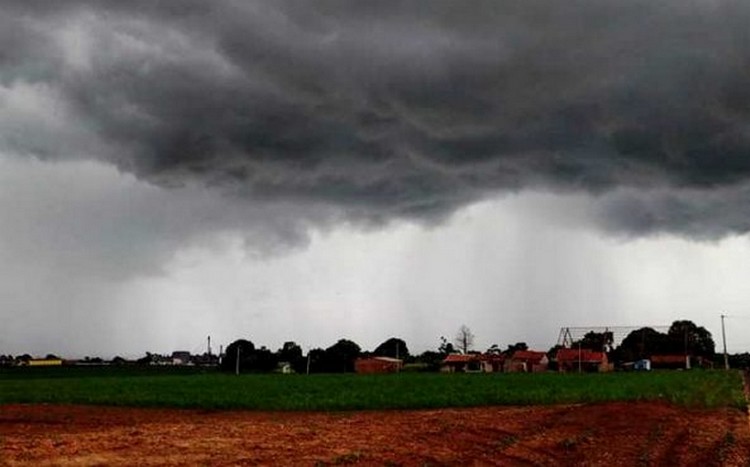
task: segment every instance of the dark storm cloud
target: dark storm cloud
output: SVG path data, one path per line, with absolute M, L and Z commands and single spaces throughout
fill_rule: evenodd
M 722 205 L 722 193 L 734 193 L 750 181 L 750 6 L 743 2 L 683 1 L 653 2 L 619 1 L 428 3 L 404 2 L 29 2 L 4 2 L 0 26 L 0 83 L 7 100 L 21 90 L 59 104 L 57 119 L 47 124 L 0 107 L 4 127 L 14 130 L 0 137 L 7 151 L 35 154 L 46 159 L 96 156 L 153 183 L 169 187 L 193 180 L 249 199 L 326 203 L 342 207 L 350 216 L 377 221 L 397 217 L 436 217 L 496 191 L 525 189 L 582 190 L 602 194 L 619 187 L 642 191 L 634 198 L 606 197 L 604 223 L 631 231 L 675 230 L 694 236 L 749 230 L 747 224 L 735 221 L 746 205 L 740 195 Z

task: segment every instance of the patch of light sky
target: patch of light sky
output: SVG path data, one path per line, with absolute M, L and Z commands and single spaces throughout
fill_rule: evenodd
M 365 229 L 351 223 L 312 229 L 308 243 L 261 257 L 248 246 L 248 238 L 236 227 L 210 229 L 183 219 L 222 206 L 210 197 L 157 188 L 101 163 L 75 161 L 50 164 L 34 160 L 2 158 L 0 194 L 0 254 L 0 318 L 4 323 L 3 350 L 14 353 L 115 356 L 138 357 L 147 351 L 165 353 L 180 349 L 201 352 L 210 334 L 215 348 L 242 337 L 275 350 L 290 339 L 307 348 L 331 346 L 338 338 L 347 338 L 370 350 L 392 335 L 405 339 L 413 353 L 436 348 L 442 335 L 451 340 L 462 323 L 473 329 L 478 349 L 524 341 L 534 348 L 546 349 L 555 344 L 560 326 L 633 326 L 670 324 L 674 319 L 690 319 L 710 330 L 720 350 L 720 312 L 738 317 L 726 321 L 729 352 L 748 351 L 750 289 L 746 287 L 750 246 L 747 236 L 727 237 L 715 242 L 698 242 L 672 236 L 620 237 L 598 231 L 591 217 L 596 200 L 587 196 L 529 192 L 500 196 L 461 209 L 437 226 L 397 220 L 380 229 Z M 160 268 L 142 267 L 140 263 L 159 261 Z M 195 229 L 190 235 L 175 235 L 179 229 Z

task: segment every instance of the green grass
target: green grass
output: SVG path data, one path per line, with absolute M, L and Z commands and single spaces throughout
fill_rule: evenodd
M 58 369 L 5 370 L 0 372 L 0 403 L 73 403 L 130 406 L 157 406 L 217 409 L 290 410 L 351 410 L 459 407 L 493 405 L 524 405 L 585 403 L 614 401 L 663 400 L 684 406 L 702 408 L 730 407 L 745 408 L 741 377 L 738 372 L 710 371 L 684 371 L 637 373 L 580 374 L 451 374 L 407 373 L 388 375 L 301 375 L 253 374 L 240 376 L 195 370 L 185 373 L 178 370 L 100 369 Z

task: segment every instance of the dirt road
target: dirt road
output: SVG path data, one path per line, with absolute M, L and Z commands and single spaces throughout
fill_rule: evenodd
M 659 403 L 613 403 L 592 405 L 541 407 L 502 407 L 413 411 L 310 413 L 231 412 L 72 406 L 18 405 L 0 406 L 0 465 L 16 466 L 59 465 L 381 465 L 748 465 L 750 461 L 750 431 L 746 415 L 738 410 L 689 410 Z

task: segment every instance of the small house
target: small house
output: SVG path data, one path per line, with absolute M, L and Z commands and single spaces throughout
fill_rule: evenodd
M 514 351 L 513 356 L 505 361 L 504 369 L 508 372 L 542 372 L 547 370 L 549 362 L 549 360 L 545 352 L 541 351 L 523 350 Z
M 587 372 L 606 372 L 612 369 L 605 352 L 600 352 L 587 349 L 567 348 L 562 348 L 557 351 L 556 359 L 559 372 L 574 372 L 578 371 Z

